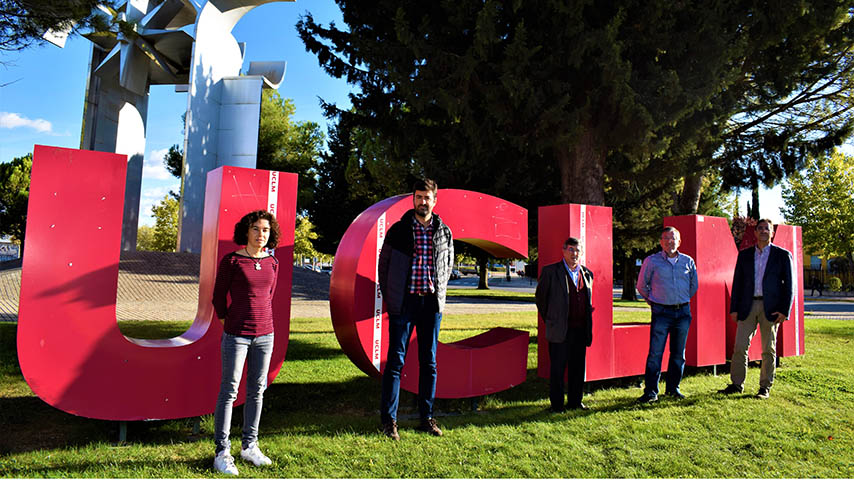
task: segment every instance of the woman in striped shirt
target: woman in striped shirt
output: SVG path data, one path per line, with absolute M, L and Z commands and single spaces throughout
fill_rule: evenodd
M 270 212 L 259 210 L 247 214 L 235 225 L 234 242 L 244 247 L 223 257 L 219 265 L 213 295 L 213 303 L 217 316 L 224 327 L 221 346 L 222 356 L 222 379 L 215 412 L 215 437 L 216 451 L 214 466 L 220 472 L 233 475 L 238 474 L 230 449 L 229 436 L 233 403 L 236 399 L 244 364 L 248 360 L 242 439 L 241 458 L 258 466 L 269 465 L 273 462 L 257 448 L 258 430 L 263 398 L 274 341 L 272 307 L 272 301 L 276 286 L 279 261 L 267 251 L 277 247 L 279 235 L 278 223 Z M 231 304 L 226 300 L 230 294 Z

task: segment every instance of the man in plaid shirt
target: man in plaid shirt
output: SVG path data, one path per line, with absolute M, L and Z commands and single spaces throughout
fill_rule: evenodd
M 383 433 L 394 440 L 398 440 L 397 415 L 399 400 L 400 377 L 413 328 L 417 330 L 419 368 L 419 389 L 418 402 L 421 421 L 418 429 L 436 436 L 443 435 L 432 415 L 437 375 L 436 360 L 437 340 L 445 301 L 447 285 L 453 265 L 454 253 L 452 232 L 433 211 L 437 198 L 437 184 L 432 180 L 424 179 L 416 182 L 413 188 L 414 208 L 408 211 L 388 231 L 380 253 L 378 265 L 378 280 L 389 317 L 389 349 L 382 381 L 381 414 Z

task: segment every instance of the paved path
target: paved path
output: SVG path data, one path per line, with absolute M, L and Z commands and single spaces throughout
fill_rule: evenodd
M 123 252 L 120 260 L 117 297 L 117 320 L 192 320 L 197 310 L 199 256 L 194 254 L 153 252 Z M 295 267 L 293 281 L 291 318 L 329 317 L 329 275 Z M 534 302 L 497 301 L 493 299 L 449 297 L 445 313 L 456 314 L 495 312 L 536 311 Z M 0 321 L 17 321 L 21 268 L 0 271 Z M 854 298 L 808 297 L 805 310 L 809 317 L 854 319 Z M 502 277 L 493 277 L 490 282 L 490 288 L 533 293 L 537 281 L 516 276 L 509 283 Z M 477 278 L 472 275 L 451 281 L 451 288 L 476 288 Z M 614 298 L 619 298 L 621 290 L 615 287 Z

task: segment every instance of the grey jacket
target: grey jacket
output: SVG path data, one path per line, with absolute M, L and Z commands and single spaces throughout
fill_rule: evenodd
M 565 268 L 563 260 L 543 267 L 535 293 L 537 308 L 544 321 L 546 329 L 546 339 L 553 343 L 562 343 L 566 338 L 568 327 L 569 303 L 569 284 L 571 278 Z M 592 345 L 592 297 L 593 275 L 591 271 L 582 265 L 581 272 L 583 276 L 587 301 L 587 308 L 584 320 L 586 340 L 586 346 Z
M 415 213 L 414 209 L 409 209 L 388 231 L 380 253 L 378 264 L 378 278 L 381 292 L 388 312 L 397 315 L 401 313 L 405 296 L 409 289 L 411 267 L 414 250 L 414 237 L 412 223 Z M 454 261 L 454 250 L 452 232 L 436 213 L 432 214 L 433 235 L 433 259 L 436 272 L 436 293 L 440 312 L 444 310 L 447 287 Z

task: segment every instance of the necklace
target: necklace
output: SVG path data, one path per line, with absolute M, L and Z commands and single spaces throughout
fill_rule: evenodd
M 246 252 L 248 257 L 252 260 L 255 265 L 255 270 L 259 272 L 262 268 L 260 261 L 260 259 L 257 260 L 249 254 L 248 249 L 244 249 Z

